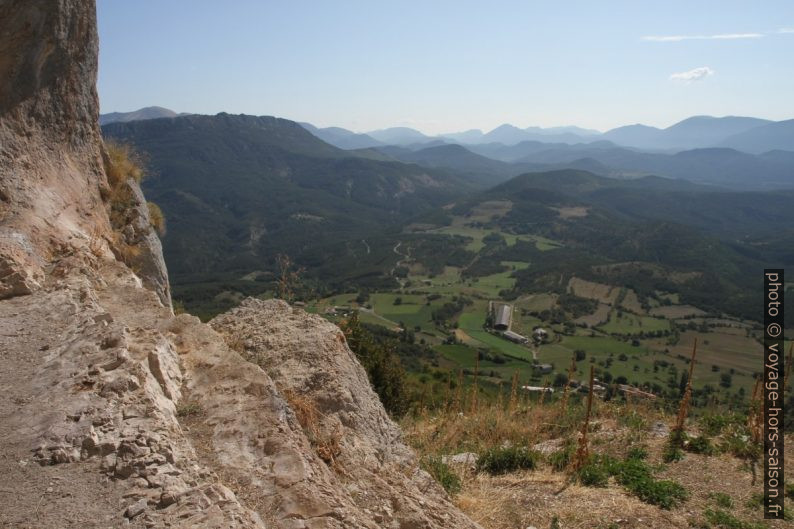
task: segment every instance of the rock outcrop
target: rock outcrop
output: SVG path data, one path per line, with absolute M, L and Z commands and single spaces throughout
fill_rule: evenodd
M 96 78 L 97 46 L 95 5 L 86 0 L 0 0 L 0 243 L 0 503 L 0 526 L 54 528 L 70 527 L 353 528 L 477 528 L 453 506 L 400 439 L 399 428 L 388 418 L 338 327 L 280 302 L 250 300 L 207 326 L 190 315 L 173 316 L 159 242 L 150 235 L 144 197 L 138 192 L 121 235 L 111 224 L 107 211 L 108 188 L 97 121 Z M 118 255 L 118 238 L 141 249 L 133 262 Z
M 27 1 L 23 0 L 0 0 L 0 107 L 0 256 L 0 298 L 32 292 L 43 283 L 45 265 L 55 253 L 69 251 L 70 246 L 87 246 L 91 240 L 104 241 L 110 237 L 110 229 L 100 192 L 107 185 L 103 172 L 96 88 L 98 42 L 93 2 L 74 0 Z M 106 242 L 101 249 L 107 251 Z
M 339 328 L 323 319 L 277 300 L 265 301 L 249 298 L 241 306 L 215 318 L 210 325 L 245 357 L 262 368 L 265 382 L 252 381 L 234 394 L 223 390 L 225 379 L 197 380 L 188 385 L 191 394 L 202 393 L 206 399 L 218 401 L 208 411 L 207 436 L 218 448 L 215 455 L 222 472 L 254 487 L 251 500 L 259 512 L 271 512 L 275 527 L 395 527 L 475 527 L 448 504 L 444 491 L 428 474 L 418 468 L 416 457 L 402 442 L 400 429 L 389 419 Z M 231 423 L 223 410 L 242 406 L 251 411 Z M 253 465 L 249 462 L 266 460 L 273 451 L 279 454 L 276 465 Z M 258 404 L 260 393 L 268 395 L 269 406 Z M 284 412 L 288 420 L 276 420 Z

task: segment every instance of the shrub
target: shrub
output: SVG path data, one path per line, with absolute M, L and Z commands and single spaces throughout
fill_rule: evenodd
M 362 326 L 356 312 L 350 319 L 344 322 L 340 326 L 346 336 L 348 345 L 366 370 L 370 384 L 378 395 L 385 409 L 394 416 L 401 416 L 406 413 L 410 404 L 410 397 L 406 383 L 406 376 L 400 360 L 391 347 L 377 342 L 374 335 Z
M 681 448 L 683 445 L 687 435 L 683 431 L 672 430 L 670 433 L 662 455 L 663 460 L 665 463 L 669 463 L 682 460 L 684 456 L 684 454 Z
M 554 471 L 561 472 L 565 470 L 572 460 L 575 450 L 574 445 L 569 443 L 559 450 L 552 453 L 548 456 L 548 461 Z
M 669 480 L 658 480 L 653 477 L 651 467 L 639 457 L 630 457 L 622 461 L 617 461 L 608 457 L 593 457 L 588 463 L 579 470 L 577 477 L 582 484 L 588 486 L 602 487 L 607 485 L 609 476 L 614 476 L 617 482 L 644 502 L 658 506 L 664 509 L 670 509 L 686 499 L 688 495 L 687 490 L 677 482 Z M 635 456 L 642 455 L 636 452 Z
M 442 458 L 438 456 L 427 456 L 421 460 L 421 466 L 426 471 L 446 490 L 448 494 L 453 495 L 457 494 L 461 489 L 461 481 L 458 475 L 452 470 L 450 466 L 443 462 Z
M 486 472 L 493 475 L 497 475 L 520 470 L 532 470 L 536 468 L 540 458 L 539 452 L 529 450 L 523 447 L 506 447 L 504 448 L 493 448 L 480 455 L 477 464 L 477 470 Z
M 627 460 L 628 459 L 646 460 L 648 456 L 648 452 L 646 447 L 642 446 L 635 446 L 629 449 L 627 456 Z
M 744 428 L 737 428 L 725 435 L 719 449 L 725 452 L 728 452 L 738 458 L 753 461 L 758 459 L 761 454 L 761 448 L 759 444 L 753 442 Z
M 697 437 L 689 439 L 684 445 L 684 448 L 689 452 L 707 455 L 713 455 L 716 451 L 709 438 L 701 435 Z
M 657 480 L 653 478 L 650 466 L 641 460 L 629 459 L 615 466 L 615 477 L 617 481 L 642 501 L 658 506 L 664 509 L 670 509 L 686 499 L 688 495 L 687 490 L 677 482 L 670 480 Z
M 728 495 L 724 493 L 714 493 L 710 496 L 715 500 L 715 502 L 718 506 L 722 508 L 727 509 L 733 508 L 734 504 L 732 498 Z
M 735 414 L 727 414 L 709 413 L 703 415 L 700 419 L 700 424 L 705 434 L 709 436 L 715 436 L 721 434 L 726 427 L 733 424 L 739 424 L 745 421 L 742 418 Z
M 763 529 L 766 527 L 763 523 L 746 522 L 739 519 L 729 513 L 719 509 L 713 510 L 708 508 L 704 513 L 704 514 L 709 523 L 725 529 Z
M 604 465 L 595 461 L 591 461 L 580 468 L 576 476 L 578 480 L 582 485 L 592 487 L 607 487 L 610 473 Z

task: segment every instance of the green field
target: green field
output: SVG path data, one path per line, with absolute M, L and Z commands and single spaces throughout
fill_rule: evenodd
M 670 330 L 670 324 L 668 320 L 644 316 L 640 316 L 624 311 L 612 310 L 607 323 L 600 325 L 598 328 L 609 334 L 622 334 L 631 335 L 650 332 Z
M 648 316 L 635 291 L 613 285 L 598 283 L 573 277 L 567 293 L 601 301 L 596 313 L 573 318 L 579 325 L 565 325 L 558 315 L 553 318 L 541 314 L 562 310 L 558 301 L 563 294 L 550 292 L 529 292 L 510 302 L 514 307 L 511 330 L 529 337 L 535 328 L 542 327 L 549 332 L 549 341 L 536 349 L 538 362 L 554 365 L 554 372 L 542 377 L 533 371 L 533 347 L 511 342 L 485 329 L 489 301 L 502 301 L 502 293 L 511 291 L 516 285 L 515 273 L 533 265 L 522 261 L 499 261 L 508 270 L 478 277 L 462 277 L 465 265 L 443 267 L 441 273 L 430 275 L 421 261 L 414 260 L 406 264 L 409 273 L 401 288 L 390 292 L 371 293 L 360 311 L 361 321 L 396 329 L 400 325 L 417 332 L 416 338 L 432 346 L 439 356 L 435 367 L 448 375 L 462 368 L 472 375 L 478 354 L 484 355 L 479 363 L 479 376 L 497 384 L 506 383 L 517 371 L 522 380 L 539 384 L 567 371 L 575 351 L 583 351 L 586 358 L 578 363 L 575 378 L 585 379 L 592 363 L 600 374 L 607 372 L 614 378 L 625 377 L 629 383 L 657 385 L 668 391 L 672 378 L 687 370 L 687 361 L 695 336 L 700 340 L 700 352 L 695 368 L 695 388 L 707 384 L 724 392 L 719 386 L 725 372 L 731 373 L 731 393 L 742 387 L 749 393 L 753 373 L 760 370 L 760 345 L 741 328 L 704 333 L 693 331 L 680 332 L 677 343 L 673 317 L 693 308 L 681 305 L 678 294 L 657 292 L 658 299 L 644 299 L 654 308 L 665 302 L 672 304 L 661 308 L 667 318 Z M 483 239 L 497 230 L 468 225 L 472 220 L 486 224 L 494 212 L 485 211 L 468 218 L 454 217 L 452 225 L 429 231 L 468 238 L 466 249 L 476 253 L 486 248 Z M 309 308 L 321 313 L 333 306 L 357 308 L 356 293 L 328 297 Z M 540 237 L 501 233 L 509 247 L 520 240 L 531 242 L 541 251 L 560 247 L 554 241 Z M 434 312 L 463 296 L 469 301 L 460 314 L 453 315 L 441 324 L 433 321 Z M 428 376 L 413 372 L 412 378 L 424 381 Z M 646 337 L 651 333 L 666 333 L 660 337 Z M 453 334 L 457 343 L 448 343 Z M 432 384 L 439 385 L 437 376 Z

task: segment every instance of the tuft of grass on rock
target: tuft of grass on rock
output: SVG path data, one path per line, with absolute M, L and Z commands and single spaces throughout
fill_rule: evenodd
M 190 417 L 197 416 L 202 414 L 203 410 L 199 403 L 193 401 L 189 401 L 184 403 L 177 406 L 176 411 L 178 417 Z
M 450 495 L 454 495 L 461 491 L 461 479 L 448 464 L 444 463 L 443 459 L 438 456 L 427 456 L 421 460 L 421 467 L 433 477 L 446 491 Z

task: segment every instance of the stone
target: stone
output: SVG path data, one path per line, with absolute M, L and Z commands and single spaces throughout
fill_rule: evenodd
M 127 508 L 124 513 L 126 517 L 132 519 L 144 512 L 147 508 L 147 502 L 145 498 L 142 498 L 128 507 Z

